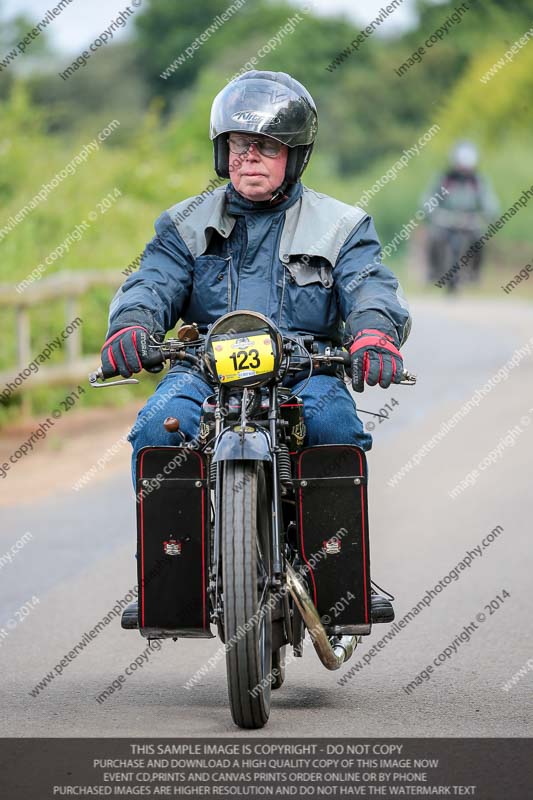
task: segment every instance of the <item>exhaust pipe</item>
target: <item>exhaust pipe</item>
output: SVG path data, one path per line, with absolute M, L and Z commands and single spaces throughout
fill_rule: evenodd
M 286 570 L 288 588 L 305 623 L 318 656 L 325 667 L 330 670 L 339 669 L 352 655 L 357 645 L 357 636 L 341 636 L 333 645 L 331 639 L 326 632 L 315 607 L 301 578 L 288 562 Z

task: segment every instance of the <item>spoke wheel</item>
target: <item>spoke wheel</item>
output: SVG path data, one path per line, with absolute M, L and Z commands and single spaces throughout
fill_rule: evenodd
M 272 673 L 273 677 L 272 682 L 272 690 L 278 689 L 283 685 L 285 678 L 285 668 L 286 646 L 283 646 L 274 652 L 272 658 Z

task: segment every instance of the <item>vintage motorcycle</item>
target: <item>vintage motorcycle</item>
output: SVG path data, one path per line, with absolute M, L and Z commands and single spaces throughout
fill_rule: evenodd
M 213 637 L 213 624 L 225 646 L 230 707 L 234 722 L 242 728 L 262 728 L 269 718 L 272 691 L 284 682 L 286 646 L 291 644 L 295 658 L 302 655 L 306 629 L 322 663 L 330 670 L 338 669 L 352 654 L 360 636 L 370 634 L 372 628 L 366 461 L 363 450 L 351 445 L 322 445 L 304 448 L 305 429 L 302 400 L 282 384 L 292 375 L 305 376 L 322 366 L 348 366 L 350 358 L 346 350 L 327 348 L 322 353 L 312 336 L 285 337 L 269 319 L 253 311 L 234 311 L 219 318 L 203 336 L 194 325 L 182 325 L 177 336 L 153 347 L 172 365 L 186 362 L 213 386 L 213 394 L 204 401 L 198 436 L 175 446 L 142 448 L 137 458 L 138 605 L 124 613 L 122 624 L 148 638 Z M 92 387 L 115 386 L 139 381 L 128 379 L 106 383 L 101 368 L 89 377 Z M 179 433 L 179 420 L 166 418 L 165 428 Z M 412 384 L 417 379 L 405 371 L 402 383 Z
M 481 215 L 475 212 L 468 212 L 452 211 L 448 209 L 438 208 L 430 215 L 431 227 L 428 245 L 429 280 L 433 283 L 438 283 L 439 279 L 446 277 L 446 288 L 449 293 L 455 293 L 461 285 L 471 282 L 479 282 L 482 259 L 482 251 L 475 252 L 466 265 L 462 265 L 461 260 L 467 253 L 470 247 L 478 241 L 483 229 L 483 221 Z

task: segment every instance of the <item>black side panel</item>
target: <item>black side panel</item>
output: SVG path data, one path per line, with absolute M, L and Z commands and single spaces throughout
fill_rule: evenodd
M 306 576 L 314 603 L 321 616 L 328 615 L 332 621 L 325 627 L 364 625 L 370 625 L 370 569 L 367 506 L 367 472 L 364 452 L 355 446 L 345 445 L 321 445 L 302 450 L 296 458 L 297 478 L 298 540 L 301 557 L 307 568 Z M 346 598 L 349 591 L 353 598 Z
M 137 461 L 138 578 L 139 592 L 139 627 L 143 635 L 210 636 L 207 594 L 209 547 L 208 541 L 209 515 L 205 463 L 201 454 L 181 447 L 147 447 L 140 450 Z

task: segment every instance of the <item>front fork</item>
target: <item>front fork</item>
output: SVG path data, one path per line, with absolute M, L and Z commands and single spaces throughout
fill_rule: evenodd
M 277 588 L 281 587 L 283 566 L 283 518 L 281 500 L 281 490 L 279 469 L 278 427 L 278 388 L 275 384 L 271 389 L 268 415 L 272 462 L 271 480 L 272 500 L 272 586 Z
M 269 392 L 268 430 L 270 443 L 269 452 L 271 463 L 270 485 L 271 493 L 271 523 L 272 559 L 271 590 L 276 591 L 280 589 L 284 580 L 283 553 L 284 540 L 283 531 L 283 520 L 278 461 L 278 432 L 277 428 L 278 408 L 278 386 L 273 386 Z M 211 474 L 215 473 L 215 484 L 214 521 L 211 527 L 213 539 L 212 559 L 208 591 L 210 595 L 213 609 L 211 619 L 218 627 L 221 633 L 223 614 L 223 602 L 221 580 L 221 535 L 220 531 L 223 487 L 222 478 L 222 464 L 227 460 L 235 460 L 236 453 L 230 458 L 231 453 L 228 453 L 228 458 L 214 462 L 216 447 L 214 452 L 210 454 L 210 462 L 209 469 Z M 219 437 L 222 433 L 222 414 L 220 409 L 224 407 L 226 392 L 221 387 L 215 415 L 215 442 L 219 442 Z M 258 460 L 269 460 L 258 453 L 254 456 Z M 287 623 L 290 628 L 290 618 Z

